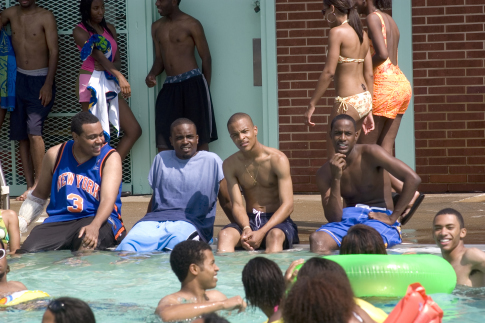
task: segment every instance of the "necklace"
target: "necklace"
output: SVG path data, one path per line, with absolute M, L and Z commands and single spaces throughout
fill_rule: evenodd
M 248 174 L 251 178 L 253 181 L 253 186 L 256 186 L 258 183 L 257 179 L 259 172 L 260 165 L 259 163 L 254 177 L 252 176 L 247 167 L 249 166 L 245 165 L 245 168 Z

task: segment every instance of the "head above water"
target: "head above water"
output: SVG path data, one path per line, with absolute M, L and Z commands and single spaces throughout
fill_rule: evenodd
M 339 16 L 347 15 L 349 25 L 353 28 L 357 35 L 361 44 L 363 43 L 363 26 L 356 8 L 355 7 L 352 0 L 323 0 L 323 9 L 325 12 L 324 16 L 331 28 L 338 26 L 340 23 L 336 21 L 336 17 Z
M 108 28 L 107 23 L 104 16 L 105 14 L 105 7 L 104 0 L 81 0 L 80 5 L 80 12 L 83 26 L 90 32 L 94 34 L 98 34 L 97 30 L 91 25 L 98 24 L 113 37 L 112 31 Z
M 95 317 L 93 312 L 87 303 L 81 300 L 76 298 L 66 297 L 61 297 L 51 301 L 48 306 L 42 320 L 42 323 L 75 323 L 79 322 L 88 323 L 96 323 Z
M 219 269 L 215 264 L 214 256 L 211 247 L 206 243 L 201 241 L 187 240 L 188 241 L 183 241 L 176 245 L 170 255 L 170 264 L 173 271 L 181 283 L 182 283 L 195 277 L 198 281 L 200 285 L 206 289 L 215 288 L 217 281 L 216 274 Z
M 337 263 L 331 260 L 319 257 L 313 257 L 305 262 L 298 272 L 298 279 L 305 278 L 309 278 L 314 277 L 318 275 L 326 275 L 327 273 L 331 273 L 339 276 L 343 279 L 348 279 L 344 269 Z
M 349 322 L 352 316 L 353 310 L 355 306 L 354 296 L 349 281 L 340 275 L 332 273 L 310 277 L 299 278 L 290 291 L 284 303 L 283 312 L 283 319 L 285 323 L 318 323 Z
M 255 257 L 248 262 L 245 266 L 242 273 L 242 280 L 244 287 L 246 298 L 250 306 L 257 307 L 262 309 L 269 308 L 273 308 L 279 304 L 284 295 L 285 289 L 285 284 L 282 271 L 274 261 L 263 257 Z
M 194 156 L 197 152 L 197 148 L 199 140 L 197 133 L 197 129 L 195 124 L 191 120 L 184 118 L 179 118 L 172 123 L 170 127 L 170 136 L 169 140 L 174 148 L 176 156 L 181 159 L 189 159 Z
M 245 113 L 234 113 L 229 119 L 227 123 L 228 132 L 232 140 L 241 152 L 251 151 L 258 143 L 257 136 L 258 132 L 258 128 L 254 124 L 251 117 Z
M 352 150 L 356 143 L 358 134 L 356 130 L 356 124 L 354 119 L 348 115 L 344 114 L 337 115 L 332 121 L 330 128 L 330 137 L 336 153 L 344 154 L 348 156 Z
M 346 236 L 342 240 L 340 251 L 340 255 L 351 254 L 380 254 L 387 255 L 386 247 L 381 236 L 378 231 L 371 227 L 363 224 L 358 224 L 351 227 L 348 231 Z
M 457 210 L 450 208 L 446 208 L 439 211 L 435 216 L 433 220 L 433 237 L 435 242 L 442 251 L 443 252 L 452 252 L 458 245 L 463 244 L 463 240 L 466 236 L 467 231 L 464 225 L 463 216 Z
M 2 240 L 0 238 L 0 246 L 5 252 L 4 256 L 0 260 L 0 282 L 10 271 L 10 267 L 9 269 L 6 252 L 6 247 Z
M 179 10 L 179 7 L 181 0 L 156 0 L 155 4 L 157 8 L 160 15 L 163 16 L 169 16 L 175 11 Z

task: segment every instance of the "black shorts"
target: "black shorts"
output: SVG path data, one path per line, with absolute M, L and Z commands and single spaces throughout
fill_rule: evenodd
M 79 232 L 81 228 L 90 224 L 94 220 L 94 216 L 76 220 L 59 222 L 45 223 L 39 225 L 34 228 L 17 253 L 28 253 L 41 251 L 60 250 L 66 250 L 77 251 L 81 246 L 83 237 L 78 238 Z M 100 227 L 96 249 L 101 250 L 116 246 L 116 241 L 111 226 L 107 221 Z
M 52 87 L 52 99 L 46 107 L 43 106 L 39 97 L 40 91 L 46 81 L 46 76 L 32 76 L 17 72 L 15 93 L 16 99 L 16 104 L 15 108 L 10 115 L 10 140 L 27 140 L 29 135 L 42 136 L 43 132 L 44 122 L 52 108 L 55 100 L 56 88 L 55 83 Z
M 285 235 L 285 240 L 283 244 L 283 249 L 289 249 L 293 248 L 293 244 L 299 244 L 298 230 L 296 225 L 289 216 L 285 221 L 273 227 L 281 230 Z M 252 231 L 256 231 L 267 223 L 273 214 L 274 213 L 260 213 L 260 223 L 256 224 L 256 215 L 248 213 L 249 221 L 249 225 Z M 237 223 L 231 223 L 227 225 L 221 230 L 228 228 L 233 228 L 237 230 L 241 235 L 243 230 Z M 261 244 L 259 249 L 266 249 L 266 235 Z
M 211 97 L 209 89 L 203 75 L 198 75 L 177 83 L 165 83 L 159 93 L 157 98 L 155 115 L 156 139 L 157 147 L 165 149 L 174 149 L 169 141 L 171 124 L 178 118 L 186 118 L 194 122 L 197 128 L 197 133 L 199 137 L 199 144 L 204 144 L 209 143 L 218 139 L 216 126 Z

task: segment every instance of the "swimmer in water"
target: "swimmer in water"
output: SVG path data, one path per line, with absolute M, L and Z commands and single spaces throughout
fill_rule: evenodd
M 182 285 L 180 291 L 166 296 L 160 300 L 155 312 L 164 321 L 176 321 L 190 319 L 209 313 L 221 310 L 237 310 L 242 311 L 246 308 L 246 304 L 240 296 L 236 296 L 228 299 L 225 295 L 215 290 L 207 291 L 216 287 L 217 283 L 217 274 L 219 269 L 215 263 L 214 256 L 210 246 L 205 242 L 190 240 L 178 243 L 174 248 L 170 256 L 170 265 Z
M 11 294 L 15 292 L 22 291 L 27 289 L 23 283 L 16 281 L 7 281 L 7 275 L 10 271 L 7 260 L 5 246 L 2 240 L 0 240 L 0 248 L 1 246 L 0 253 L 0 297 L 4 297 Z
M 463 241 L 467 233 L 461 213 L 454 209 L 450 208 L 445 208 L 436 214 L 433 221 L 433 237 L 436 243 L 441 250 L 443 258 L 449 262 L 455 270 L 457 277 L 457 284 L 473 287 L 485 287 L 485 253 L 477 248 L 466 248 Z

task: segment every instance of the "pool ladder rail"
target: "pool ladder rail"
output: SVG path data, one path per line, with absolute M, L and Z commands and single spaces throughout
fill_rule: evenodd
M 7 186 L 6 180 L 4 174 L 2 165 L 0 160 L 0 176 L 1 196 L 1 201 L 2 209 L 10 209 L 10 203 L 9 186 Z

